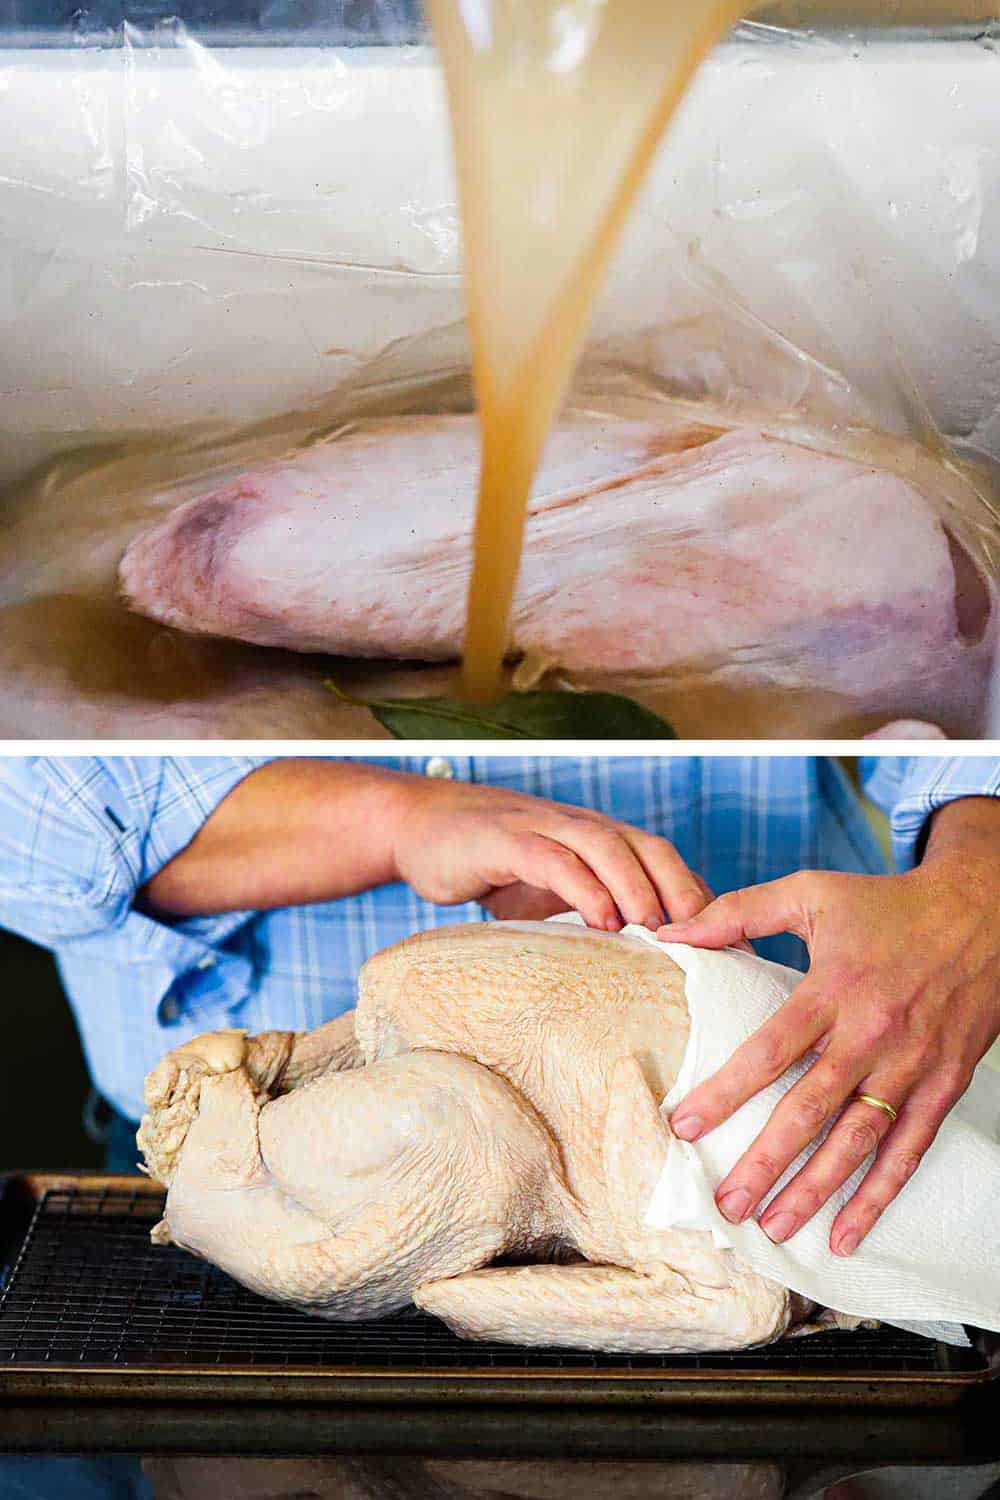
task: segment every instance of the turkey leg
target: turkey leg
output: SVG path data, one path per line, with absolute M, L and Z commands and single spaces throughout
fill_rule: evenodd
M 489 1268 L 418 1287 L 414 1298 L 418 1306 L 442 1319 L 458 1336 L 536 1346 L 556 1346 L 624 1352 L 690 1352 L 746 1348 L 780 1338 L 792 1321 L 791 1303 L 783 1287 L 761 1281 L 751 1290 L 738 1283 L 707 1296 L 666 1266 L 655 1276 L 644 1276 L 620 1267 L 580 1264 L 567 1266 L 537 1265 Z

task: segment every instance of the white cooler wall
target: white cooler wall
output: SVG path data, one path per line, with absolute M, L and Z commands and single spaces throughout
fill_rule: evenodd
M 228 427 L 318 405 L 366 376 L 429 374 L 464 360 L 458 228 L 439 75 L 424 49 L 207 50 L 187 41 L 175 49 L 0 51 L 0 484 L 64 448 L 123 434 L 172 431 L 196 422 Z M 972 42 L 879 42 L 857 49 L 824 40 L 772 41 L 731 41 L 703 69 L 633 220 L 596 320 L 593 342 L 667 374 L 695 393 L 759 395 L 786 405 L 822 390 L 835 407 L 894 428 L 919 425 L 923 406 L 944 432 L 1000 459 L 1000 55 Z

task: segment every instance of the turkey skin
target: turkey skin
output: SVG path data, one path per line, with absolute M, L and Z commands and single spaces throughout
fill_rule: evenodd
M 172 1051 L 149 1076 L 139 1142 L 151 1174 L 168 1186 L 165 1214 L 153 1237 L 188 1247 L 257 1292 L 331 1319 L 371 1318 L 415 1302 L 466 1337 L 595 1350 L 677 1352 L 738 1349 L 767 1343 L 833 1316 L 764 1277 L 703 1231 L 652 1230 L 643 1219 L 666 1158 L 669 1131 L 658 1109 L 682 1063 L 689 1027 L 682 972 L 670 959 L 631 937 L 540 923 L 508 922 L 435 929 L 381 951 L 360 971 L 358 1007 L 311 1033 L 207 1033 Z

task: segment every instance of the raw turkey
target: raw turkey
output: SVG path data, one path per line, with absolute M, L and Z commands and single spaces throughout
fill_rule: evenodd
M 640 417 L 603 411 L 568 414 L 550 440 L 531 503 L 511 630 L 511 651 L 598 685 L 660 684 L 667 704 L 692 692 L 804 695 L 814 704 L 842 703 L 857 714 L 926 719 L 976 732 L 997 635 L 996 591 L 945 519 L 957 478 L 927 452 L 878 450 L 837 457 L 752 426 L 711 425 L 648 410 Z M 132 609 L 183 630 L 315 654 L 453 661 L 460 652 L 470 561 L 478 438 L 473 416 L 445 416 L 371 421 L 189 501 L 131 544 L 120 566 L 120 584 Z
M 642 1219 L 665 1160 L 668 1136 L 658 1105 L 676 1078 L 689 1032 L 682 973 L 670 959 L 633 938 L 545 924 L 512 922 L 435 929 L 380 952 L 361 970 L 358 1008 L 310 1034 L 211 1032 L 169 1053 L 149 1076 L 139 1141 L 152 1175 L 169 1185 L 164 1218 L 153 1235 L 208 1258 L 251 1289 L 329 1319 L 375 1318 L 415 1301 L 464 1336 L 528 1344 L 628 1351 L 725 1350 L 760 1345 L 814 1325 L 816 1306 L 761 1276 L 702 1231 L 651 1231 Z

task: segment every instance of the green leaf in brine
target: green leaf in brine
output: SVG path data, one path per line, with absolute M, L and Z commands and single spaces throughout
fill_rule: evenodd
M 543 690 L 509 694 L 496 705 L 478 706 L 443 697 L 362 700 L 344 693 L 334 682 L 327 682 L 327 688 L 343 701 L 366 706 L 382 726 L 399 739 L 675 739 L 675 731 L 655 713 L 627 697 L 611 693 Z

